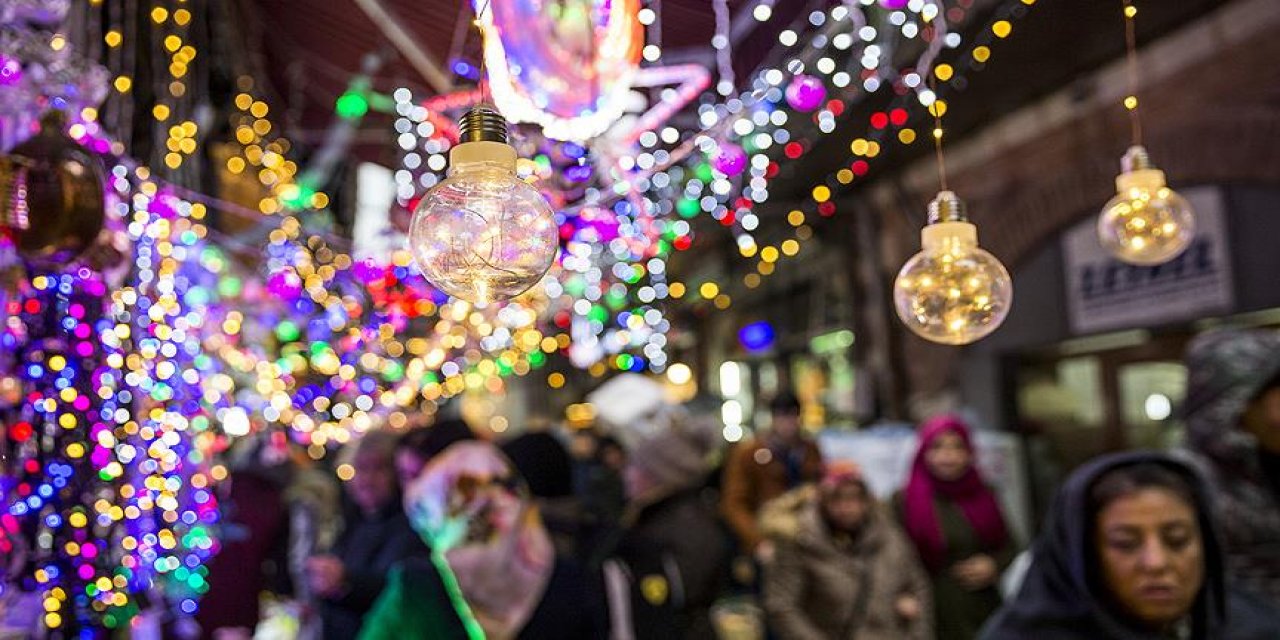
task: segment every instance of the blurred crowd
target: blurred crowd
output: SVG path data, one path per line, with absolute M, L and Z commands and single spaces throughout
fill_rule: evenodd
M 1018 540 L 995 493 L 980 474 L 972 429 L 957 415 L 936 415 L 917 426 L 918 448 L 899 492 L 877 501 L 857 464 L 826 459 L 800 420 L 800 403 L 785 393 L 771 400 L 769 425 L 726 448 L 715 401 L 629 407 L 630 424 L 602 424 L 585 429 L 531 428 L 506 441 L 483 441 L 456 418 L 403 431 L 371 430 L 342 454 L 353 472 L 341 482 L 278 435 L 242 439 L 229 456 L 230 480 L 223 483 L 222 549 L 210 566 L 210 590 L 200 608 L 204 638 L 392 639 L 401 638 L 877 640 L 882 639 L 1280 639 L 1280 334 L 1224 329 L 1198 337 L 1187 353 L 1186 443 L 1173 452 L 1126 452 L 1101 456 L 1076 469 L 1062 485 L 1034 541 Z

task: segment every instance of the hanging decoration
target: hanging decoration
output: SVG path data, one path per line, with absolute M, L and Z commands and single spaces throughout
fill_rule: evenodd
M 1097 222 L 1100 243 L 1115 257 L 1127 263 L 1143 266 L 1159 265 L 1176 258 L 1190 245 L 1195 236 L 1196 218 L 1189 202 L 1168 187 L 1164 173 L 1155 167 L 1143 145 L 1137 98 L 1138 78 L 1135 25 L 1137 10 L 1130 0 L 1123 0 L 1124 10 L 1129 91 L 1123 102 L 1130 118 L 1132 134 L 1132 145 L 1122 159 L 1122 171 L 1115 180 L 1117 194 L 1105 204 Z

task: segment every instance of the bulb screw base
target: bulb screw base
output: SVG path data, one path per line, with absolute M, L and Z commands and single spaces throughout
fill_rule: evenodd
M 939 191 L 935 199 L 928 204 L 928 224 L 932 225 L 944 222 L 967 222 L 966 206 L 963 201 L 958 198 L 955 193 L 949 190 Z
M 464 114 L 459 120 L 459 143 L 476 142 L 495 142 L 505 144 L 509 142 L 508 124 L 501 114 L 493 107 L 481 104 L 473 107 Z
M 1152 169 L 1156 168 L 1152 163 L 1149 155 L 1145 147 L 1138 145 L 1134 145 L 1129 148 L 1121 159 L 1121 167 L 1123 172 L 1128 173 L 1136 171 Z

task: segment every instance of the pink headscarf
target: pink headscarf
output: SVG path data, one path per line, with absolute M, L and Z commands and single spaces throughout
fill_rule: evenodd
M 970 452 L 974 452 L 969 428 L 958 416 L 942 415 L 930 419 L 921 424 L 919 436 L 920 443 L 904 493 L 904 524 L 906 531 L 914 542 L 926 566 L 933 572 L 943 570 L 946 559 L 946 545 L 934 504 L 935 495 L 958 506 L 972 527 L 985 549 L 993 550 L 1002 546 L 1008 539 L 1007 527 L 994 494 L 983 481 L 973 463 L 960 479 L 945 481 L 935 478 L 929 470 L 925 460 L 926 452 L 937 438 L 948 432 L 958 434 Z

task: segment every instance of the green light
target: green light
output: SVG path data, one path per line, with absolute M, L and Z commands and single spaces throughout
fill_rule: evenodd
M 353 119 L 362 117 L 369 111 L 369 105 L 368 100 L 363 94 L 349 90 L 343 94 L 337 99 L 335 107 L 337 115 L 345 119 Z
M 615 365 L 617 369 L 625 371 L 630 369 L 633 363 L 633 357 L 629 354 L 619 354 L 615 360 Z
M 298 184 L 292 194 L 288 197 L 283 198 L 282 201 L 286 207 L 293 210 L 302 209 L 309 205 L 316 193 L 314 188 L 305 184 Z
M 847 330 L 840 330 L 817 336 L 810 340 L 810 348 L 813 353 L 820 354 L 838 352 L 853 345 L 855 339 L 853 331 Z
M 299 327 L 292 321 L 286 320 L 277 325 L 275 333 L 278 339 L 283 342 L 292 342 L 298 340 L 301 334 Z
M 232 276 L 227 276 L 219 280 L 218 285 L 218 292 L 220 296 L 227 297 L 235 297 L 239 295 L 243 288 L 243 284 L 240 278 Z
M 528 354 L 527 358 L 529 363 L 535 368 L 540 367 L 546 362 L 546 355 L 541 351 L 535 351 Z
M 677 201 L 676 209 L 680 216 L 686 218 L 692 218 L 698 215 L 700 208 L 699 204 L 696 200 L 688 198 L 682 198 Z
M 702 162 L 697 165 L 694 170 L 695 176 L 705 184 L 710 182 L 714 179 L 712 169 L 708 163 Z
M 385 366 L 381 376 L 388 382 L 397 382 L 404 378 L 404 366 L 399 362 L 391 359 Z
M 602 306 L 598 305 L 594 305 L 588 314 L 588 316 L 591 320 L 604 324 L 608 319 L 608 311 Z

